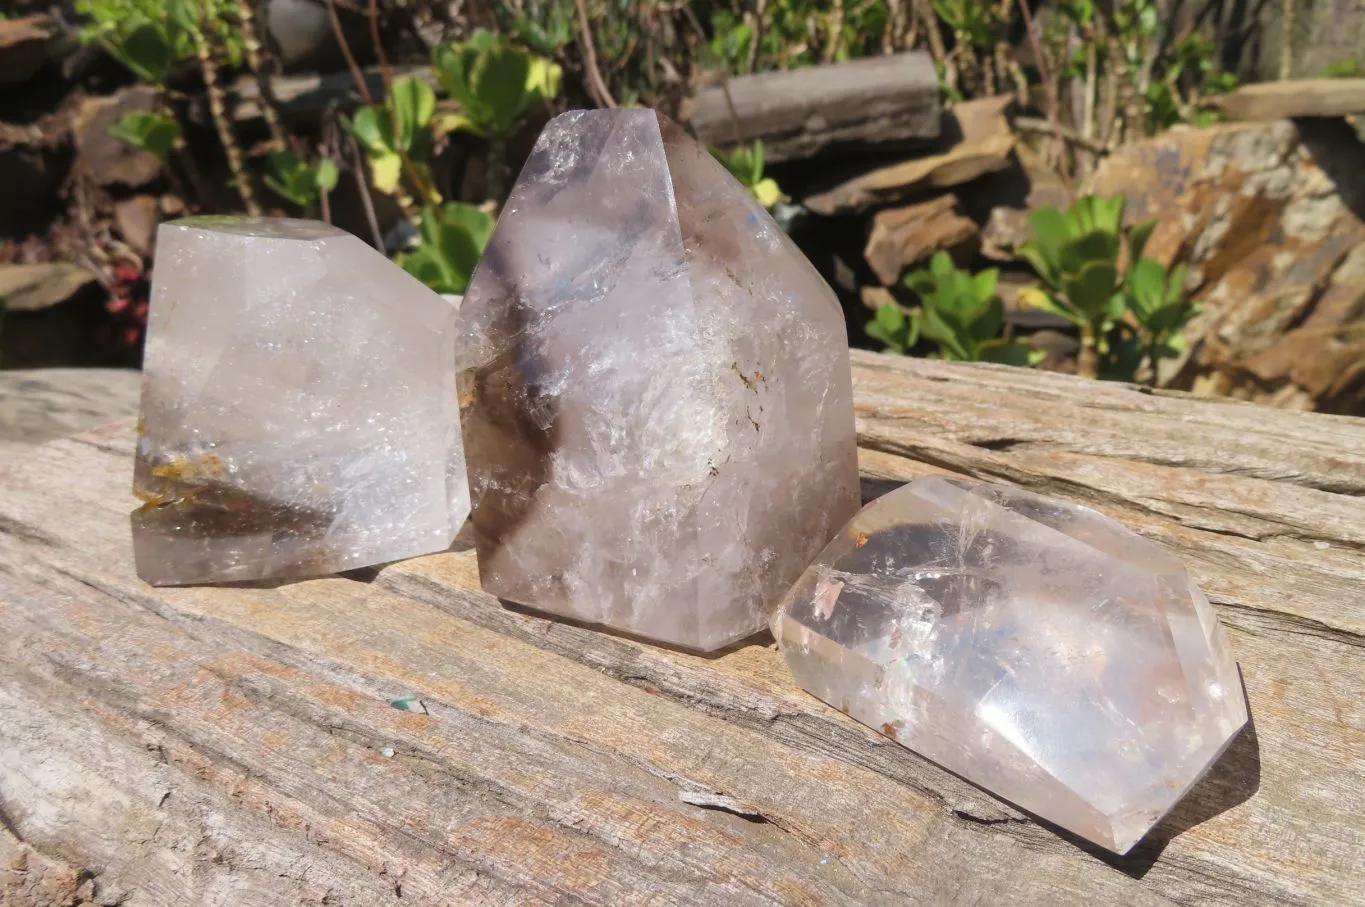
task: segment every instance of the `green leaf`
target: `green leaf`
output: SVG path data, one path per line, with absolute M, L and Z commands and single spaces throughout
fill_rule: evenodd
M 936 278 L 940 278 L 953 273 L 955 270 L 955 265 L 951 256 L 948 252 L 940 250 L 932 256 L 928 272 Z
M 370 157 L 370 163 L 373 186 L 380 192 L 391 195 L 397 194 L 401 185 L 402 159 L 396 152 L 383 151 L 378 153 L 372 153 Z
M 898 305 L 888 304 L 881 305 L 877 310 L 875 316 L 875 323 L 887 332 L 897 335 L 905 329 L 907 318 Z
M 990 297 L 968 325 L 968 330 L 973 340 L 979 343 L 991 340 L 999 334 L 1003 324 L 1004 315 L 1003 302 L 997 297 Z
M 392 148 L 387 137 L 389 133 L 381 125 L 383 112 L 380 108 L 369 106 L 357 110 L 351 122 L 351 132 L 367 151 L 373 154 L 396 150 Z
M 1054 207 L 1045 206 L 1034 212 L 1030 217 L 1034 238 L 1031 244 L 1026 244 L 1024 248 L 1035 250 L 1037 260 L 1030 259 L 1043 277 L 1051 282 L 1059 274 L 1061 263 L 1061 250 L 1071 236 L 1071 230 L 1065 216 Z
M 110 135 L 135 147 L 150 152 L 158 157 L 164 165 L 180 136 L 178 123 L 169 116 L 157 113 L 136 112 L 127 114 L 109 128 Z
M 1186 263 L 1180 263 L 1173 268 L 1167 281 L 1165 301 L 1169 303 L 1175 302 L 1184 298 L 1184 287 L 1187 271 Z
M 1133 311 L 1141 322 L 1147 315 L 1161 306 L 1164 300 L 1167 276 L 1166 271 L 1157 261 L 1143 258 L 1135 263 L 1129 270 L 1129 289 L 1133 297 Z
M 1154 218 L 1135 223 L 1129 230 L 1128 238 L 1130 266 L 1142 258 L 1146 245 L 1157 225 L 1158 221 Z
M 981 361 L 1025 367 L 1036 365 L 1044 359 L 1046 354 L 1042 351 L 1033 349 L 1024 341 L 1017 339 L 1007 340 L 999 339 L 980 344 L 978 350 Z
M 1065 291 L 1070 305 L 1093 322 L 1105 315 L 1112 298 L 1115 294 L 1118 273 L 1113 263 L 1108 261 L 1094 260 L 1085 264 L 1075 276 L 1065 280 Z
M 419 133 L 428 127 L 435 111 L 436 97 L 432 88 L 423 80 L 413 77 L 406 77 L 394 80 L 389 104 L 396 115 L 397 127 L 393 132 L 396 151 L 405 152 L 413 149 Z
M 1120 249 L 1118 234 L 1100 231 L 1093 231 L 1074 237 L 1065 243 L 1061 252 L 1061 272 L 1066 275 L 1077 275 L 1088 263 L 1103 262 L 1116 265 Z
M 316 183 L 320 188 L 330 192 L 336 188 L 339 177 L 339 169 L 333 160 L 324 158 L 319 162 L 316 169 Z

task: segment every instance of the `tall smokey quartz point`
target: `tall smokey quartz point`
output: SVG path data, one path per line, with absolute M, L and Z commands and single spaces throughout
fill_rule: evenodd
M 866 506 L 818 557 L 773 613 L 773 631 L 799 684 L 820 699 L 1021 808 L 1115 852 L 1126 852 L 1142 838 L 1219 757 L 1248 719 L 1239 672 L 1210 604 L 1173 556 L 1095 511 L 1003 487 L 926 476 Z
M 830 288 L 763 208 L 713 157 L 667 118 L 639 109 L 565 113 L 548 124 L 522 172 L 469 287 L 462 309 L 461 407 L 483 588 L 516 603 L 687 648 L 712 651 L 763 628 L 768 610 L 859 505 L 851 378 L 843 313 Z
M 321 222 L 196 216 L 160 227 L 144 364 L 144 381 L 134 491 L 146 503 L 131 515 L 138 576 L 155 585 L 305 578 L 447 549 L 469 513 L 455 382 L 456 308 L 357 238 Z

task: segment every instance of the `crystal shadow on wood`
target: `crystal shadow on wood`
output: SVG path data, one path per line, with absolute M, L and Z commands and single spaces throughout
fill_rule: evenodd
M 323 223 L 284 219 L 196 217 L 161 225 L 149 323 L 134 489 L 145 504 L 131 515 L 137 575 L 154 584 L 287 580 L 335 573 L 447 549 L 468 514 L 468 496 L 458 421 L 454 351 L 455 308 L 356 237 Z
M 713 650 L 762 630 L 769 609 L 858 506 L 856 443 L 845 322 L 837 299 L 798 249 L 746 190 L 679 127 L 649 109 L 565 113 L 548 124 L 517 182 L 462 303 L 461 406 L 482 585 L 488 593 L 540 610 L 690 649 Z
M 773 631 L 797 680 L 805 689 L 919 753 L 1019 807 L 1115 852 L 1126 852 L 1162 818 L 1220 755 L 1248 719 L 1240 678 L 1211 607 L 1175 558 L 1099 513 L 1015 490 L 930 476 L 887 494 L 862 510 L 798 581 L 773 616 Z

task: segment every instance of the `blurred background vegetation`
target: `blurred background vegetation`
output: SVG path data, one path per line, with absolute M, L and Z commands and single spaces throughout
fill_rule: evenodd
M 1361 156 L 1352 100 L 1324 113 L 1310 102 L 1327 80 L 1354 91 L 1365 55 L 1365 8 L 1344 15 L 1308 0 L 268 0 L 11 0 L 0 5 L 0 292 L 0 351 L 5 365 L 138 364 L 154 258 L 155 224 L 190 212 L 307 216 L 336 223 L 370 242 L 439 293 L 462 294 L 514 179 L 544 122 L 575 107 L 652 106 L 688 125 L 704 94 L 720 91 L 738 121 L 732 96 L 764 86 L 763 76 L 908 53 L 923 55 L 932 74 L 934 136 L 898 136 L 796 157 L 766 148 L 762 136 L 731 142 L 704 135 L 719 160 L 791 234 L 844 300 L 852 343 L 903 353 L 1047 368 L 1346 412 L 1361 411 L 1365 388 L 1365 285 L 1354 302 L 1327 301 L 1359 245 Z M 1242 224 L 1289 255 L 1316 255 L 1306 236 L 1342 237 L 1315 274 L 1301 279 L 1230 244 Z M 1298 357 L 1329 349 L 1336 373 L 1323 380 L 1264 365 L 1267 331 L 1293 338 Z M 1204 152 L 1259 180 L 1250 214 L 1235 199 L 1251 191 L 1197 170 Z M 1226 298 L 1243 271 L 1256 271 L 1265 306 L 1232 317 Z M 920 180 L 841 202 L 871 177 L 910 163 Z M 1270 183 L 1313 171 L 1334 176 L 1308 200 Z M 1292 99 L 1265 101 L 1255 87 L 1288 85 Z M 1230 324 L 1256 341 L 1228 353 Z M 1319 204 L 1311 229 L 1293 219 L 1314 198 Z

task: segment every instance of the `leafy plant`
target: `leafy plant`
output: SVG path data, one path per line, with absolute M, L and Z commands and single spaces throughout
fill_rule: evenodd
M 177 63 L 194 57 L 196 52 L 195 32 L 207 22 L 214 41 L 225 48 L 231 65 L 240 65 L 244 51 L 244 40 L 234 18 L 229 14 L 235 0 L 76 0 L 76 10 L 89 21 L 81 32 L 82 41 L 97 41 L 116 59 L 141 79 L 163 86 Z
M 1183 267 L 1168 275 L 1160 263 L 1143 258 L 1143 252 L 1157 222 L 1148 220 L 1123 229 L 1124 198 L 1081 197 L 1066 213 L 1052 207 L 1041 208 L 1030 218 L 1035 237 L 1018 251 L 1033 266 L 1048 287 L 1022 294 L 1023 303 L 1055 313 L 1079 327 L 1082 346 L 1077 370 L 1088 376 L 1132 380 L 1143 356 L 1132 356 L 1124 333 L 1138 331 L 1142 333 L 1140 349 L 1151 359 L 1154 370 L 1157 357 L 1173 354 L 1169 339 L 1195 314 L 1183 297 Z M 1128 265 L 1122 273 L 1118 267 L 1126 245 Z M 1120 322 L 1128 312 L 1136 326 Z
M 886 303 L 878 308 L 873 319 L 865 327 L 865 331 L 869 337 L 881 341 L 888 351 L 906 354 L 915 346 L 919 339 L 920 331 L 920 318 L 918 312 L 906 312 L 896 303 Z
M 1180 263 L 1169 271 L 1154 259 L 1141 258 L 1129 269 L 1124 289 L 1125 305 L 1130 316 L 1136 324 L 1139 348 L 1148 365 L 1150 380 L 1155 384 L 1159 359 L 1180 355 L 1184 340 L 1182 330 L 1201 308 L 1185 299 L 1184 288 L 1186 266 Z
M 973 275 L 957 268 L 948 252 L 938 251 L 932 258 L 929 267 L 908 274 L 903 282 L 920 298 L 920 308 L 907 314 L 893 304 L 883 305 L 866 329 L 869 335 L 880 340 L 893 350 L 905 353 L 922 337 L 934 341 L 942 358 L 957 361 L 987 361 L 1021 365 L 1035 365 L 1043 356 L 1018 339 L 999 337 L 1004 321 L 1003 304 L 997 292 L 999 270 L 991 269 Z
M 125 115 L 108 129 L 110 135 L 134 147 L 153 153 L 166 166 L 171 153 L 180 141 L 180 129 L 176 120 L 164 114 L 145 112 L 133 112 Z
M 468 131 L 485 138 L 506 140 L 513 135 L 531 112 L 543 106 L 558 95 L 562 79 L 562 69 L 550 60 L 520 50 L 502 38 L 480 28 L 467 42 L 457 45 L 438 45 L 433 54 L 434 65 L 441 84 L 460 105 L 461 111 L 449 121 L 449 128 Z
M 400 262 L 407 271 L 437 292 L 455 294 L 464 293 L 474 269 L 493 230 L 495 222 L 492 216 L 474 206 L 452 201 L 440 207 L 428 206 L 423 209 L 420 222 L 420 246 L 403 257 Z
M 431 182 L 428 162 L 433 142 L 432 123 L 436 108 L 436 96 L 430 85 L 415 76 L 395 80 L 383 104 L 364 107 L 357 111 L 350 125 L 353 134 L 367 152 L 375 187 L 386 194 L 399 194 L 405 172 L 412 189 L 427 205 L 439 202 Z
M 721 150 L 712 148 L 711 152 L 741 184 L 745 186 L 764 207 L 770 209 L 787 198 L 774 179 L 764 176 L 765 161 L 762 140 L 757 140 L 750 146 L 742 146 L 727 154 Z
M 323 159 L 315 163 L 304 160 L 292 151 L 277 151 L 271 153 L 267 158 L 264 182 L 275 193 L 308 211 L 317 203 L 323 190 L 330 192 L 335 188 L 340 174 L 335 163 L 329 159 Z
M 1062 316 L 1081 329 L 1080 373 L 1093 377 L 1099 375 L 1104 357 L 1109 354 L 1108 335 L 1125 308 L 1118 262 L 1122 247 L 1123 198 L 1104 199 L 1094 196 L 1081 197 L 1066 213 L 1050 206 L 1038 209 L 1030 219 L 1035 238 L 1021 247 L 1018 253 L 1032 265 L 1048 286 L 1048 290 L 1036 290 L 1021 297 L 1026 303 Z M 1137 260 L 1155 224 L 1154 220 L 1129 230 L 1129 254 Z

